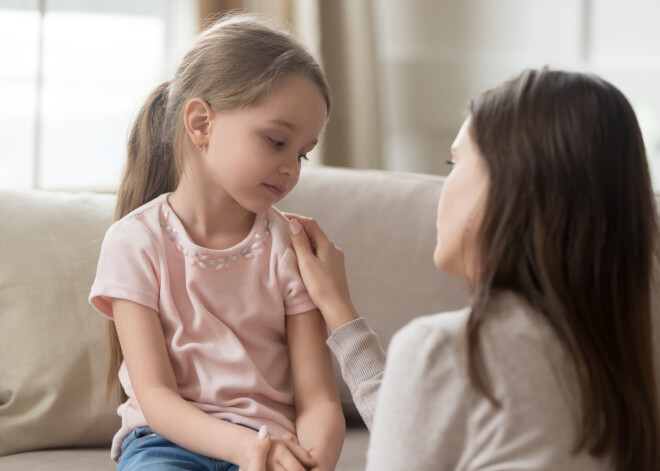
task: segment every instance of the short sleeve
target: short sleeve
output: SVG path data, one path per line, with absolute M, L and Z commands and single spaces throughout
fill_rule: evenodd
M 396 469 L 422 469 L 455 470 L 467 436 L 467 411 L 470 394 L 460 358 L 456 351 L 456 343 L 439 329 L 414 321 L 393 337 L 389 347 L 383 380 L 378 398 L 368 454 L 367 470 Z
M 277 270 L 278 282 L 284 303 L 285 314 L 290 315 L 303 313 L 315 309 L 316 306 L 311 299 L 302 280 L 299 269 L 296 255 L 290 244 L 279 261 Z
M 157 256 L 154 242 L 147 229 L 134 219 L 127 221 L 120 221 L 112 225 L 105 235 L 100 254 L 95 281 L 91 289 L 89 300 L 93 307 L 102 314 L 112 319 L 112 298 L 125 299 L 158 311 L 159 301 L 159 282 Z

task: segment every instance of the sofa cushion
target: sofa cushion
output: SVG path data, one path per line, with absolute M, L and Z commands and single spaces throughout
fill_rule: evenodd
M 43 191 L 0 191 L 0 220 L 3 224 L 0 251 L 0 455 L 29 450 L 58 447 L 108 445 L 119 424 L 114 406 L 105 401 L 106 348 L 105 320 L 88 305 L 87 298 L 93 279 L 102 237 L 112 218 L 115 197 L 103 195 L 41 192 Z
M 90 448 L 86 449 L 82 448 L 70 449 L 36 451 L 14 454 L 0 458 L 0 469 L 4 470 L 21 471 L 75 471 L 79 470 L 112 471 L 116 470 L 117 466 L 115 462 L 110 459 L 109 450 L 106 448 Z

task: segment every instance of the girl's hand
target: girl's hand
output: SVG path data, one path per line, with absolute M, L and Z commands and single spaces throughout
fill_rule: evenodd
M 266 461 L 268 471 L 304 471 L 312 469 L 318 465 L 317 462 L 308 451 L 295 443 L 289 440 L 282 438 L 273 438 L 270 451 Z
M 249 465 L 247 469 L 240 468 L 239 471 L 305 471 L 308 469 L 315 469 L 318 464 L 312 457 L 308 451 L 298 445 L 296 437 L 292 434 L 287 434 L 282 438 L 272 438 L 264 425 L 259 432 L 257 443 L 253 449 Z
M 290 219 L 292 244 L 297 256 L 302 279 L 312 299 L 321 312 L 332 331 L 359 317 L 351 301 L 344 263 L 344 254 L 342 250 L 329 240 L 315 220 L 298 215 L 287 213 L 286 217 Z

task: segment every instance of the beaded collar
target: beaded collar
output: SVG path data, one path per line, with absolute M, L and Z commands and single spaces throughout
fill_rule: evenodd
M 226 250 L 215 250 L 199 248 L 192 248 L 193 244 L 182 237 L 177 229 L 169 221 L 172 212 L 164 203 L 160 209 L 159 214 L 160 218 L 159 223 L 171 242 L 176 245 L 176 250 L 186 258 L 191 266 L 196 266 L 200 268 L 213 268 L 217 270 L 228 269 L 234 264 L 243 259 L 249 260 L 263 254 L 270 238 L 273 222 L 263 218 L 263 228 L 261 232 L 257 231 L 253 228 L 247 238 L 235 248 Z M 226 252 L 221 255 L 217 252 Z

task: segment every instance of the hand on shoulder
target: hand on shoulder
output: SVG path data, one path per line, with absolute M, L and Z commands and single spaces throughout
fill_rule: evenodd
M 329 239 L 315 220 L 295 214 L 286 213 L 285 216 L 290 219 L 292 244 L 297 256 L 302 277 L 308 291 L 314 302 L 322 313 L 329 327 L 333 331 L 345 324 L 359 317 L 351 301 L 346 274 L 343 251 Z

